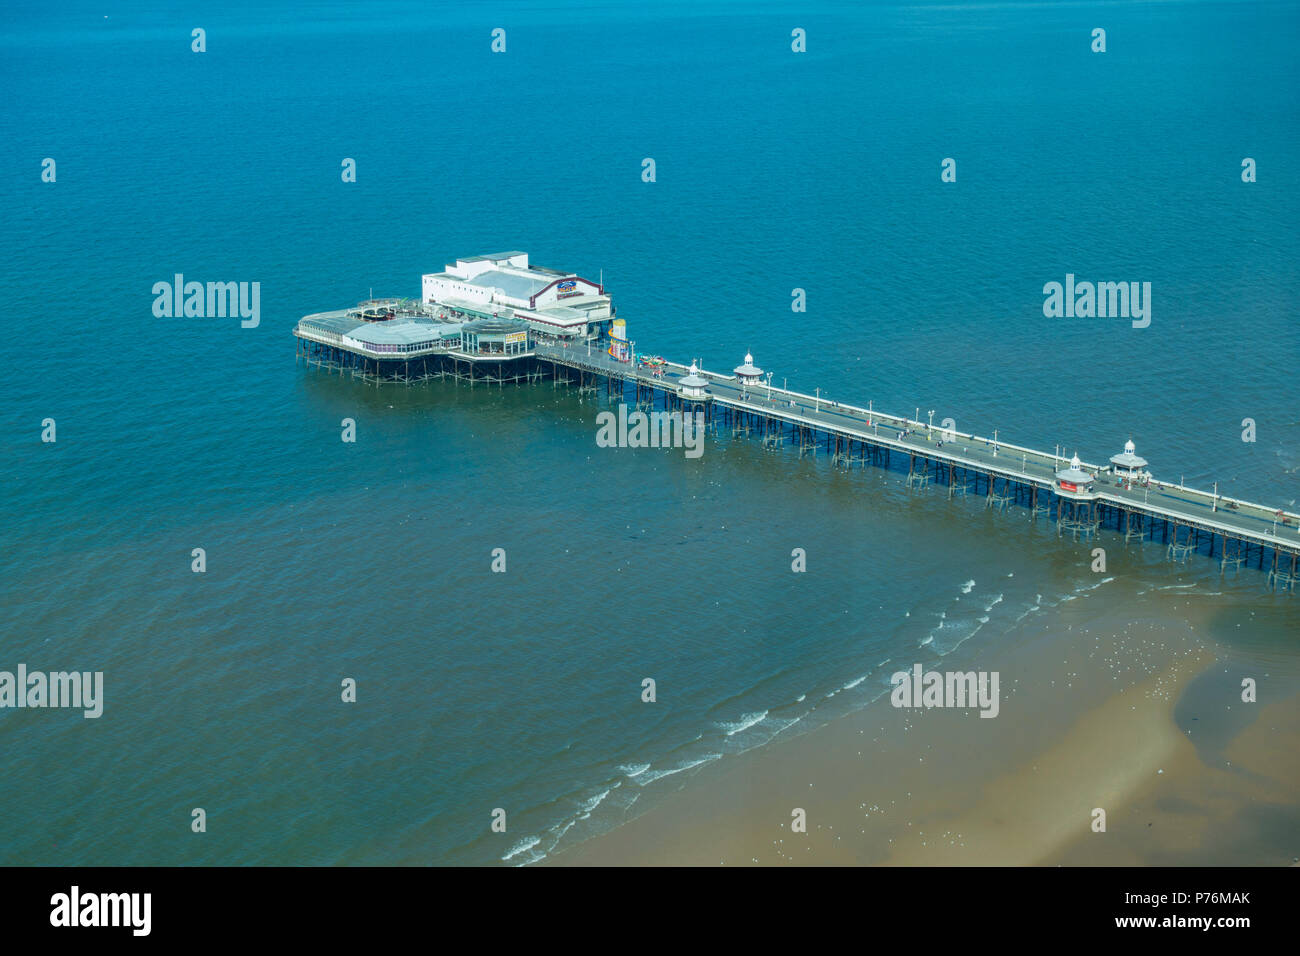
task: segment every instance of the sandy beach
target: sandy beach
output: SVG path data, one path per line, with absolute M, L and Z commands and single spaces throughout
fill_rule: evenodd
M 1061 608 L 1051 622 L 979 648 L 961 648 L 943 663 L 952 669 L 1001 672 L 1001 711 L 995 719 L 981 719 L 977 710 L 894 708 L 887 697 L 808 733 L 785 738 L 709 766 L 634 820 L 553 857 L 558 865 L 989 865 L 1290 864 L 1300 852 L 1294 796 L 1300 772 L 1293 745 L 1300 725 L 1292 679 L 1269 684 L 1282 696 L 1257 704 L 1242 704 L 1237 671 L 1224 665 L 1225 649 L 1207 636 L 1211 624 L 1190 600 L 1180 620 L 1171 620 L 1167 602 L 1158 608 L 1134 598 L 1115 608 Z M 806 833 L 791 831 L 794 809 L 806 811 Z M 1094 810 L 1106 811 L 1105 832 L 1093 831 Z

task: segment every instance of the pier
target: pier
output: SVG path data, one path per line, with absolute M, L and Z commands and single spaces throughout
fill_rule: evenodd
M 529 310 L 463 301 L 372 300 L 357 308 L 304 316 L 294 329 L 298 357 L 312 367 L 374 384 L 412 384 L 444 377 L 472 386 L 551 383 L 589 394 L 604 391 L 608 399 L 640 408 L 702 413 L 707 429 L 760 439 L 765 450 L 789 447 L 800 456 L 826 454 L 835 467 L 876 466 L 906 471 L 906 485 L 917 492 L 943 488 L 948 497 L 982 495 L 988 508 L 1002 511 L 1018 506 L 1055 523 L 1058 535 L 1087 542 L 1104 528 L 1164 547 L 1168 560 L 1183 562 L 1199 552 L 1219 561 L 1222 573 L 1251 566 L 1266 571 L 1269 589 L 1293 591 L 1300 580 L 1300 514 L 1156 479 L 1129 445 L 1106 465 L 1066 458 L 1064 447 L 1048 452 L 950 429 L 877 409 L 775 386 L 750 357 L 732 372 L 717 372 L 656 358 L 640 360 L 601 287 L 592 282 L 588 300 L 603 309 L 584 325 L 578 309 L 538 306 L 536 290 L 563 286 L 565 273 L 529 267 L 524 253 L 457 261 L 465 270 L 512 261 L 514 274 L 534 269 L 543 274 L 523 290 Z M 563 334 L 551 334 L 556 317 L 569 323 Z
M 1107 478 L 1100 465 L 1082 464 L 1100 482 L 1092 499 L 1082 502 L 1056 492 L 1055 474 L 1068 463 L 1064 456 L 958 431 L 945 430 L 924 422 L 768 385 L 741 385 L 732 377 L 697 368 L 697 373 L 709 381 L 708 418 L 763 436 L 766 443 L 786 436 L 801 454 L 824 452 L 838 465 L 898 463 L 906 468 L 909 487 L 946 486 L 949 495 L 984 494 L 988 506 L 1000 509 L 1021 502 L 1037 515 L 1055 516 L 1059 533 L 1086 539 L 1107 526 L 1131 539 L 1159 540 L 1171 558 L 1181 561 L 1202 548 L 1226 570 L 1250 563 L 1269 570 L 1269 585 L 1292 590 L 1300 551 L 1300 516 L 1262 505 L 1223 498 L 1210 492 L 1153 480 L 1144 488 L 1129 488 Z M 666 407 L 681 406 L 666 379 L 635 369 L 600 352 L 538 344 L 537 357 L 553 366 L 622 382 L 638 394 L 663 395 Z M 685 376 L 688 367 L 668 362 L 669 370 Z

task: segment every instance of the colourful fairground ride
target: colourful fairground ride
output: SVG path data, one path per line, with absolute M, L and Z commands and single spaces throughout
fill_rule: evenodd
M 640 367 L 646 369 L 654 376 L 661 376 L 666 372 L 667 362 L 664 357 L 656 355 L 643 356 L 638 356 L 637 360 Z
M 630 358 L 630 345 L 626 336 L 626 326 L 624 320 L 614 319 L 608 332 L 609 344 L 607 348 L 607 353 L 620 362 L 628 362 Z

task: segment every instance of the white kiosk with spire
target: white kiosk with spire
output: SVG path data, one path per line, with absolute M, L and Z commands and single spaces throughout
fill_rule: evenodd
M 1081 462 L 1076 452 L 1068 466 L 1055 472 L 1054 489 L 1057 496 L 1057 517 L 1058 535 L 1068 530 L 1074 539 L 1089 538 L 1099 530 L 1099 521 L 1095 505 L 1097 500 L 1093 475 L 1083 469 Z
M 692 362 L 688 374 L 678 379 L 678 393 L 681 398 L 686 400 L 701 401 L 706 400 L 709 396 L 707 389 L 709 384 L 708 380 L 700 375 L 696 363 Z
M 1055 490 L 1058 495 L 1075 500 L 1090 500 L 1095 498 L 1094 487 L 1094 476 L 1084 470 L 1076 452 L 1067 467 L 1055 472 Z
M 1114 468 L 1114 472 L 1120 483 L 1125 484 L 1131 488 L 1135 482 L 1142 485 L 1149 479 L 1150 475 L 1142 470 L 1149 464 L 1145 459 L 1135 454 L 1135 445 L 1131 439 L 1125 443 L 1123 452 L 1111 457 L 1110 461 Z
M 762 384 L 763 369 L 754 366 L 752 354 L 746 353 L 743 364 L 735 368 L 734 372 L 743 389 Z

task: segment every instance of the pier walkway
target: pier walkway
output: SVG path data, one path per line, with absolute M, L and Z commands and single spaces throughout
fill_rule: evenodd
M 466 350 L 459 336 L 445 336 L 442 326 L 427 319 L 404 330 L 365 325 L 350 309 L 304 317 L 294 330 L 300 353 L 314 366 L 376 383 L 393 380 L 408 383 L 446 376 L 498 385 L 509 382 L 568 381 L 575 371 L 581 388 L 603 379 L 612 396 L 633 386 L 637 406 L 703 410 L 711 428 L 728 421 L 737 432 L 762 431 L 765 447 L 783 445 L 788 428 L 801 456 L 825 446 L 837 465 L 872 462 L 890 466 L 892 455 L 906 468 L 909 487 L 946 484 L 950 495 L 984 491 L 989 507 L 1024 503 L 1037 515 L 1055 511 L 1058 534 L 1089 538 L 1107 521 L 1126 538 L 1160 539 L 1171 559 L 1182 561 L 1206 546 L 1224 570 L 1250 564 L 1269 569 L 1268 586 L 1293 591 L 1300 583 L 1300 514 L 1151 478 L 1143 485 L 1126 486 L 1110 467 L 1080 462 L 1093 479 L 1090 493 L 1065 494 L 1056 486 L 1055 475 L 1069 464 L 1065 447 L 1049 453 L 876 410 L 770 385 L 770 379 L 746 385 L 735 374 L 695 370 L 707 384 L 707 397 L 684 394 L 678 383 L 689 367 L 669 361 L 659 367 L 659 374 L 635 361 L 621 361 L 589 342 L 566 344 L 535 339 L 515 352 Z
M 998 478 L 1015 485 L 1051 492 L 1056 472 L 1068 463 L 1064 450 L 1053 454 L 963 432 L 947 430 L 918 421 L 765 384 L 743 387 L 733 375 L 697 369 L 697 374 L 708 379 L 711 405 L 808 429 L 813 432 L 903 454 L 924 467 L 947 470 L 950 483 L 956 470 L 982 476 L 993 496 Z M 1223 536 L 1222 557 L 1236 561 L 1231 542 L 1250 542 L 1265 548 L 1274 551 L 1274 568 L 1286 577 L 1288 573 L 1277 567 L 1277 553 L 1300 555 L 1300 515 L 1152 479 L 1147 487 L 1120 487 L 1114 474 L 1096 474 L 1095 500 L 1118 510 L 1118 516 L 1137 515 L 1172 523 L 1176 543 L 1181 529 Z M 671 393 L 677 376 L 687 373 L 687 367 L 669 361 L 662 376 L 615 359 L 599 349 L 538 343 L 534 344 L 535 357 L 546 362 Z M 1085 470 L 1096 473 L 1101 468 L 1084 462 Z

